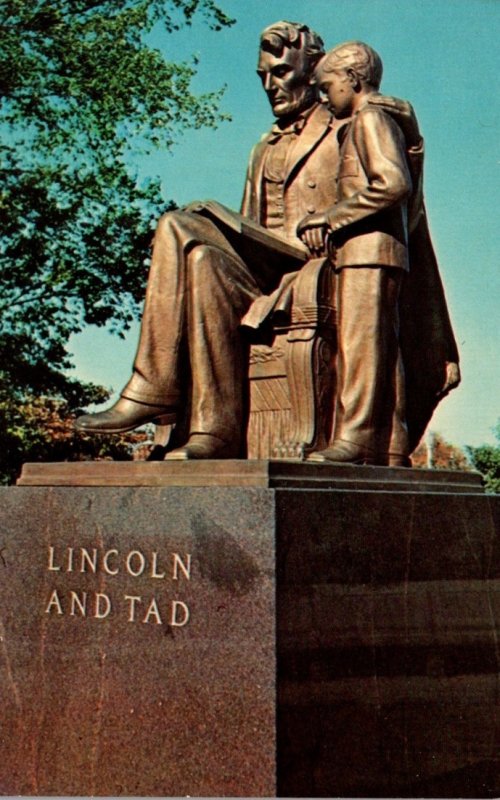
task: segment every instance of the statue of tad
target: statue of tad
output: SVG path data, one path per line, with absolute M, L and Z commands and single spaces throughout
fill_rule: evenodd
M 167 460 L 239 458 L 244 451 L 248 348 L 245 330 L 257 329 L 271 319 L 275 308 L 289 304 L 299 261 L 284 254 L 286 250 L 329 258 L 334 271 L 337 314 L 337 386 L 332 442 L 325 450 L 307 456 L 312 461 L 406 466 L 439 400 L 459 383 L 458 355 L 428 230 L 422 194 L 423 143 L 410 104 L 378 93 L 383 66 L 378 55 L 364 43 L 350 42 L 325 54 L 322 39 L 305 25 L 281 21 L 266 28 L 261 35 L 257 70 L 277 121 L 251 153 L 241 211 L 265 244 L 267 259 L 241 233 L 235 237 L 223 214 L 202 214 L 203 203 L 165 214 L 157 224 L 139 342 L 132 375 L 116 404 L 106 411 L 80 416 L 75 425 L 81 432 L 102 434 L 126 432 L 151 421 L 165 424 L 185 420 Z

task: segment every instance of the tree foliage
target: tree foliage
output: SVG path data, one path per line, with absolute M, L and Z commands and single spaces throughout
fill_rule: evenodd
M 496 445 L 484 445 L 477 447 L 467 447 L 467 451 L 470 459 L 473 465 L 484 477 L 485 486 L 487 491 L 493 493 L 500 493 L 500 420 L 495 427 L 495 434 L 498 444 Z
M 178 63 L 166 60 L 162 53 L 147 44 L 147 35 L 159 24 L 167 34 L 201 16 L 212 29 L 219 29 L 232 21 L 210 0 L 4 0 L 0 6 L 0 384 L 3 403 L 14 405 L 43 394 L 64 398 L 72 409 L 103 392 L 66 379 L 63 372 L 70 366 L 66 345 L 69 335 L 92 323 L 123 333 L 137 314 L 145 283 L 152 222 L 165 208 L 157 179 L 139 185 L 130 166 L 135 152 L 171 147 L 185 128 L 217 125 L 224 117 L 219 108 L 222 90 L 197 96 L 190 87 L 197 70 L 196 61 Z
M 123 435 L 116 435 L 101 438 L 79 435 L 73 427 L 75 412 L 68 401 L 51 397 L 35 397 L 25 396 L 20 404 L 12 403 L 10 397 L 2 398 L 0 394 L 0 439 L 2 446 L 0 453 L 0 484 L 14 482 L 19 474 L 22 466 L 27 461 L 77 461 L 93 459 L 132 460 L 138 446 L 142 446 L 146 439 L 146 434 L 141 431 Z
M 171 147 L 182 128 L 216 125 L 222 117 L 217 110 L 220 92 L 196 97 L 189 89 L 196 65 L 170 62 L 144 42 L 144 35 L 162 18 L 168 32 L 199 10 L 215 28 L 228 21 L 210 0 L 33 0 L 4 0 L 0 12 L 0 123 L 5 134 L 0 150 L 0 261 L 2 280 L 0 303 L 3 331 L 28 335 L 40 345 L 48 340 L 61 341 L 84 324 L 112 322 L 118 331 L 128 326 L 142 296 L 145 273 L 143 264 L 151 236 L 150 223 L 163 206 L 157 181 L 139 187 L 126 165 L 132 147 Z

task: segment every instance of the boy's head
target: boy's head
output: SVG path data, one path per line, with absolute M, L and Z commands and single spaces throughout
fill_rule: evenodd
M 336 116 L 341 117 L 349 116 L 356 108 L 363 96 L 368 93 L 378 90 L 382 76 L 382 62 L 378 54 L 370 46 L 358 41 L 353 41 L 339 45 L 326 54 L 319 62 L 315 71 L 315 77 L 321 91 L 328 96 L 329 105 Z

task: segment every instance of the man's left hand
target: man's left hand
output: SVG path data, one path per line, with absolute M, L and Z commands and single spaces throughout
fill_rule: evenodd
M 442 389 L 436 394 L 440 398 L 445 397 L 450 391 L 458 386 L 461 381 L 461 375 L 458 363 L 452 362 L 446 362 L 445 380 Z
M 301 221 L 297 227 L 297 234 L 313 255 L 318 256 L 326 252 L 326 239 L 329 227 L 326 217 L 320 213 L 315 213 L 307 216 Z

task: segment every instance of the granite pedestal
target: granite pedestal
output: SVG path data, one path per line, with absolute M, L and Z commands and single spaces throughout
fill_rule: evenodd
M 499 704 L 500 551 L 498 537 L 498 499 L 483 495 L 478 475 L 377 468 L 231 461 L 192 463 L 26 465 L 19 486 L 1 490 L 0 566 L 1 584 L 0 647 L 1 732 L 0 737 L 0 792 L 7 794 L 206 796 L 337 796 L 486 797 L 500 794 Z

